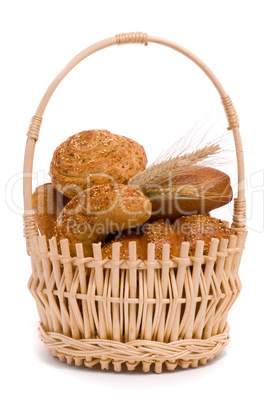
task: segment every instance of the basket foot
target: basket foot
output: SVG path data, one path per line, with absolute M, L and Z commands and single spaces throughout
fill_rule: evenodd
M 41 339 L 51 352 L 52 355 L 56 357 L 61 361 L 65 361 L 69 364 L 73 363 L 77 366 L 85 365 L 87 367 L 91 368 L 99 363 L 102 370 L 107 370 L 111 367 L 117 372 L 122 371 L 122 364 L 125 364 L 128 371 L 134 371 L 139 364 L 142 363 L 142 369 L 145 373 L 151 371 L 152 366 L 155 373 L 162 373 L 164 364 L 168 371 L 175 370 L 178 366 L 185 369 L 189 367 L 194 368 L 200 365 L 204 365 L 219 354 L 229 341 L 229 328 L 227 324 L 223 333 L 215 335 L 206 339 L 182 339 L 171 343 L 163 343 L 160 352 L 160 342 L 139 339 L 134 341 L 124 343 L 116 341 L 103 339 L 89 339 L 73 340 L 73 338 L 57 333 L 50 332 L 46 333 L 40 325 L 40 331 Z M 88 357 L 89 353 L 94 357 Z M 170 353 L 171 359 L 168 358 Z M 144 348 L 147 351 L 143 352 Z

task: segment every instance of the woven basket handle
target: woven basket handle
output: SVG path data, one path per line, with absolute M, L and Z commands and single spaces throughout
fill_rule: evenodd
M 168 40 L 138 32 L 134 33 L 119 34 L 113 37 L 97 42 L 84 50 L 74 57 L 56 77 L 52 82 L 45 93 L 31 121 L 27 134 L 24 165 L 24 232 L 27 240 L 32 234 L 38 234 L 34 212 L 32 208 L 32 172 L 35 144 L 38 139 L 43 114 L 50 99 L 55 90 L 66 75 L 79 63 L 87 57 L 100 50 L 115 45 L 130 44 L 134 43 L 148 45 L 149 42 L 160 44 L 171 48 L 184 55 L 195 63 L 209 78 L 216 88 L 219 94 L 227 117 L 228 125 L 228 129 L 232 130 L 235 144 L 238 170 L 238 194 L 234 201 L 233 227 L 239 230 L 244 230 L 246 225 L 245 181 L 243 150 L 242 145 L 239 128 L 239 123 L 236 111 L 231 100 L 216 77 L 203 61 L 188 50 L 178 44 Z

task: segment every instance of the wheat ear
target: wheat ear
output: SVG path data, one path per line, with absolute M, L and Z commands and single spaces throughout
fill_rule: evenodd
M 181 170 L 183 171 L 192 166 L 219 152 L 220 148 L 219 144 L 210 144 L 192 152 L 181 155 L 167 159 L 158 163 L 154 163 L 147 168 L 143 171 L 138 173 L 129 180 L 128 184 L 134 187 L 139 187 L 142 191 L 150 185 L 155 184 L 160 184 L 167 179 L 168 174 L 170 174 L 176 171 L 178 172 Z

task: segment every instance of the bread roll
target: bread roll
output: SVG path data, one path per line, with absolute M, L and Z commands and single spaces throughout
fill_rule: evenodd
M 106 184 L 93 187 L 82 192 L 71 200 L 65 207 L 60 214 L 56 222 L 55 233 L 58 241 L 65 238 L 69 240 L 71 254 L 76 255 L 75 243 L 83 243 L 85 256 L 92 256 L 92 244 L 103 241 L 110 232 L 118 231 L 139 225 L 145 222 L 149 219 L 151 212 L 151 204 L 147 197 L 138 190 L 130 186 L 121 184 Z
M 96 185 L 118 182 L 117 183 L 127 184 L 130 178 L 140 171 L 145 169 L 147 162 L 147 158 L 144 149 L 141 145 L 129 138 L 111 133 L 106 130 L 91 130 L 81 132 L 70 137 L 55 149 L 50 166 L 50 174 L 53 185 L 59 191 L 70 198 L 76 196 L 79 192 Z
M 145 193 L 152 202 L 152 215 L 151 220 L 166 219 L 174 220 L 181 216 L 190 215 L 205 214 L 228 203 L 232 200 L 233 194 L 229 176 L 222 171 L 209 167 L 197 167 L 188 168 L 187 171 L 167 179 L 162 185 L 154 189 L 154 182 L 152 188 L 146 189 Z
M 58 216 L 64 207 L 70 199 L 66 197 L 62 194 L 54 189 L 51 183 L 47 183 L 37 187 L 32 195 L 32 199 L 33 207 L 36 213 L 36 219 L 38 228 L 41 234 L 46 236 L 48 240 L 53 236 L 55 223 Z
M 210 216 L 202 215 L 192 215 L 190 216 L 183 216 L 176 220 L 173 224 L 173 229 L 177 234 L 177 236 L 180 240 L 180 242 L 185 241 L 190 243 L 190 247 L 189 251 L 190 255 L 194 255 L 197 240 L 204 240 L 204 254 L 208 253 L 210 242 L 212 237 L 219 239 L 228 239 L 231 234 L 233 234 L 233 230 L 229 227 L 228 227 L 226 223 L 219 219 Z
M 137 246 L 137 258 L 143 260 L 147 259 L 147 247 L 148 243 L 155 243 L 155 259 L 162 259 L 162 248 L 164 244 L 170 244 L 170 252 L 171 256 L 178 257 L 180 254 L 180 246 L 183 241 L 188 241 L 190 244 L 189 255 L 194 255 L 196 242 L 198 240 L 204 240 L 204 254 L 208 253 L 210 242 L 212 237 L 220 239 L 229 237 L 232 231 L 223 221 L 209 216 L 200 215 L 186 216 L 180 218 L 171 224 L 164 220 L 160 220 L 142 225 L 138 232 L 134 230 L 130 231 L 125 231 L 115 239 L 106 244 L 102 248 L 102 257 L 111 259 L 112 253 L 112 243 L 119 242 L 122 244 L 120 250 L 120 258 L 124 259 L 128 259 L 129 255 L 128 247 L 130 241 L 135 241 Z
M 175 255 L 179 255 L 179 250 L 180 245 L 177 240 L 177 233 L 173 229 L 172 225 L 164 220 L 159 220 L 152 223 L 147 223 L 143 225 L 139 229 L 139 231 L 133 230 L 129 231 L 125 231 L 118 237 L 106 244 L 102 248 L 102 257 L 111 259 L 112 253 L 112 244 L 115 242 L 119 242 L 122 244 L 120 250 L 120 258 L 124 259 L 128 259 L 129 255 L 129 251 L 128 247 L 130 241 L 135 241 L 137 248 L 137 259 L 147 259 L 147 249 L 148 243 L 155 243 L 155 258 L 162 259 L 162 246 L 165 244 L 171 244 L 171 254 Z

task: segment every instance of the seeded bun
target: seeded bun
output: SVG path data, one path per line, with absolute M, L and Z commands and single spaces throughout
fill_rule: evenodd
M 84 256 L 92 256 L 92 244 L 104 241 L 107 235 L 111 232 L 118 231 L 137 226 L 145 222 L 149 219 L 151 212 L 151 204 L 147 197 L 138 190 L 130 186 L 121 184 L 106 184 L 93 187 L 83 191 L 69 202 L 61 212 L 56 222 L 55 229 L 55 234 L 58 241 L 67 238 L 70 244 L 70 251 L 72 255 L 76 254 L 75 243 L 83 243 L 84 251 Z
M 125 231 L 115 239 L 109 242 L 102 247 L 102 254 L 103 258 L 112 258 L 112 243 L 119 242 L 122 244 L 120 250 L 120 258 L 124 259 L 128 259 L 129 254 L 128 247 L 130 241 L 135 241 L 137 246 L 137 258 L 144 260 L 147 259 L 147 245 L 150 243 L 155 243 L 155 258 L 162 260 L 162 246 L 165 244 L 170 244 L 170 252 L 171 256 L 180 257 L 180 246 L 183 241 L 190 242 L 189 255 L 194 255 L 196 242 L 198 240 L 204 240 L 204 255 L 208 254 L 210 242 L 212 237 L 220 239 L 224 238 L 228 239 L 232 231 L 223 221 L 206 215 L 194 215 L 181 217 L 172 224 L 162 219 L 151 223 L 147 223 L 141 226 L 139 230 Z
M 119 242 L 122 244 L 120 250 L 120 255 L 122 259 L 128 259 L 129 253 L 128 247 L 130 241 L 136 241 L 137 257 L 139 259 L 147 259 L 147 249 L 148 243 L 155 243 L 155 256 L 158 260 L 162 258 L 162 246 L 165 244 L 171 244 L 171 254 L 175 255 L 179 255 L 179 244 L 177 240 L 177 235 L 173 228 L 169 223 L 164 220 L 159 220 L 152 223 L 147 223 L 141 226 L 140 228 L 129 231 L 125 231 L 117 238 L 104 245 L 102 249 L 102 257 L 111 259 L 112 253 L 112 244 L 115 242 Z
M 130 178 L 140 171 L 145 169 L 147 162 L 147 158 L 143 147 L 132 139 L 112 133 L 106 130 L 90 130 L 77 133 L 69 138 L 56 148 L 53 155 L 50 166 L 50 174 L 53 186 L 59 191 L 70 198 L 76 196 L 79 192 L 96 185 L 111 183 L 115 183 L 127 184 Z
M 190 247 L 189 251 L 190 255 L 194 255 L 197 240 L 204 240 L 204 254 L 208 253 L 210 242 L 212 237 L 219 239 L 228 239 L 231 234 L 233 233 L 231 228 L 228 227 L 222 220 L 212 217 L 208 215 L 192 215 L 190 216 L 183 216 L 181 217 L 173 223 L 173 229 L 177 234 L 177 236 L 181 243 L 183 241 L 190 243 Z

